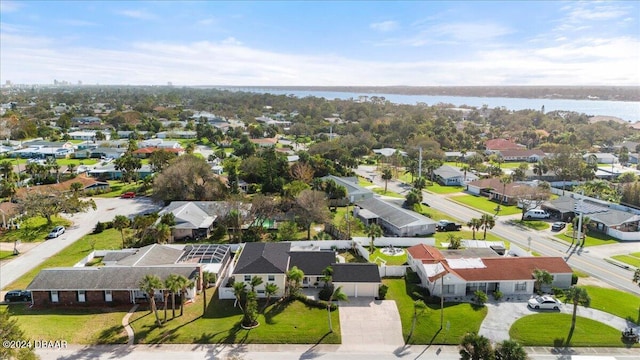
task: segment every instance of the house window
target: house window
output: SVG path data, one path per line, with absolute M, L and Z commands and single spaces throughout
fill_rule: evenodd
M 526 282 L 516 282 L 515 287 L 515 291 L 526 291 L 527 287 L 527 286 Z
M 50 292 L 51 302 L 55 303 L 59 302 L 58 291 L 52 291 Z
M 268 281 L 270 282 L 274 282 L 275 280 L 275 275 L 268 275 Z
M 78 302 L 86 302 L 86 294 L 85 290 L 78 290 L 77 294 L 78 298 Z
M 443 294 L 454 294 L 455 292 L 455 285 L 444 285 L 443 288 Z
M 105 290 L 104 295 L 105 293 L 105 302 L 111 302 L 113 301 L 112 292 L 111 290 Z
M 263 295 L 265 294 L 265 290 L 257 290 L 257 294 L 259 295 Z
M 244 281 L 246 282 L 250 282 L 251 280 L 251 275 L 244 275 Z

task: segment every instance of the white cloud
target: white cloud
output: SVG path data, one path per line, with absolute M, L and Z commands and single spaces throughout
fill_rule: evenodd
M 379 22 L 369 24 L 370 28 L 381 32 L 389 32 L 394 30 L 398 27 L 398 23 L 395 21 L 388 20 L 388 21 Z
M 4 13 L 15 12 L 19 10 L 22 6 L 22 4 L 16 1 L 5 0 L 1 0 L 3 1 L 0 1 L 0 13 Z
M 119 14 L 126 17 L 142 20 L 146 20 L 155 19 L 156 15 L 150 12 L 148 12 L 144 10 L 135 10 L 129 9 L 127 10 L 123 10 L 116 12 Z

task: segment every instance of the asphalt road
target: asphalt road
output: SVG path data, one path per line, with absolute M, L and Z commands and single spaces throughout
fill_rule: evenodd
M 92 231 L 98 221 L 104 222 L 112 220 L 117 215 L 122 215 L 129 216 L 159 208 L 149 200 L 145 198 L 126 199 L 114 198 L 93 198 L 97 206 L 97 210 L 91 210 L 66 217 L 73 222 L 72 226 L 68 227 L 65 233 L 58 238 L 47 240 L 35 247 L 8 262 L 3 262 L 0 266 L 0 289 L 4 289 L 8 285 L 50 257 L 59 252 Z
M 550 231 L 536 231 L 531 229 L 519 227 L 508 223 L 508 219 L 513 218 L 501 216 L 494 227 L 489 232 L 502 237 L 526 249 L 530 246 L 527 238 L 531 237 L 531 250 L 546 256 L 559 256 L 565 258 L 568 264 L 572 267 L 586 273 L 619 289 L 640 295 L 640 287 L 631 281 L 633 273 L 629 270 L 611 264 L 596 254 L 599 247 L 588 247 L 576 250 L 575 248 L 569 249 L 569 245 L 559 240 L 554 240 Z M 483 213 L 446 199 L 446 196 L 423 192 L 423 200 L 433 208 L 460 220 L 464 225 L 472 218 L 479 218 Z M 375 184 L 384 187 L 384 181 L 378 176 L 372 176 L 375 172 L 375 166 L 361 166 L 356 170 L 356 174 L 369 178 L 373 178 Z M 410 190 L 410 186 L 395 180 L 388 181 L 388 189 L 403 195 Z M 637 242 L 623 243 L 619 243 L 620 253 L 640 251 L 640 246 Z

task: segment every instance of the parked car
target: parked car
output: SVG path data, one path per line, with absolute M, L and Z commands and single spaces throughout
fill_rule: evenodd
M 566 227 L 566 223 L 562 222 L 554 222 L 551 227 L 552 230 L 555 231 L 559 231 L 565 228 Z
M 439 231 L 457 231 L 461 229 L 462 225 L 446 220 L 440 220 L 436 225 L 436 230 Z
M 562 303 L 553 297 L 545 295 L 546 296 L 538 296 L 531 298 L 528 302 L 528 306 L 533 309 L 559 310 L 562 305 Z
M 124 193 L 119 197 L 124 198 L 135 198 L 135 192 L 126 192 Z
M 56 226 L 47 236 L 48 239 L 51 239 L 56 238 L 65 233 L 65 228 L 62 226 Z
M 524 215 L 525 220 L 526 219 L 546 219 L 550 218 L 550 214 L 547 212 L 543 210 L 537 209 L 531 209 L 533 210 L 528 210 Z
M 16 302 L 31 301 L 32 297 L 30 291 L 20 290 L 11 290 L 6 293 L 4 299 L 5 302 Z

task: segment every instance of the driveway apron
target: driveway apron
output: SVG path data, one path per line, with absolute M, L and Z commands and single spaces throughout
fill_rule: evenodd
M 341 348 L 356 349 L 367 349 L 369 350 L 378 348 L 381 350 L 395 349 L 404 345 L 400 316 L 395 301 L 386 300 L 382 301 L 369 298 L 349 298 L 349 302 L 340 302 L 339 309 L 340 323 L 342 338 L 342 344 Z

